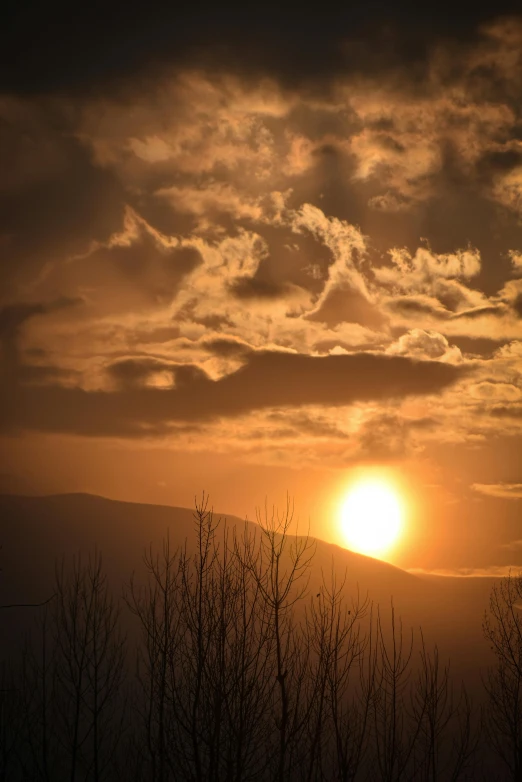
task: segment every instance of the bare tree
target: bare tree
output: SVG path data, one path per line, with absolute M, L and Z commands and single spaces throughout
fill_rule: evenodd
M 24 745 L 30 748 L 34 777 L 49 782 L 53 777 L 52 768 L 56 772 L 60 766 L 57 735 L 53 728 L 57 722 L 56 706 L 56 672 L 50 628 L 49 610 L 45 610 L 38 624 L 37 642 L 33 645 L 26 644 L 24 650 L 19 678 L 21 700 L 23 704 L 24 722 Z
M 326 779 L 353 780 L 358 772 L 368 739 L 368 716 L 371 693 L 358 687 L 362 680 L 365 653 L 370 651 L 370 640 L 361 632 L 361 619 L 367 614 L 368 600 L 360 601 L 358 593 L 348 607 L 344 594 L 346 577 L 338 584 L 332 564 L 332 570 L 329 584 L 323 576 L 321 591 L 312 597 L 307 618 L 313 664 L 310 674 L 313 696 L 308 728 L 308 766 L 307 779 Z
M 133 694 L 127 698 L 124 684 L 126 665 L 118 605 L 111 596 L 98 551 L 83 564 L 80 557 L 56 570 L 56 600 L 44 610 L 37 644 L 22 654 L 15 701 L 21 709 L 23 729 L 10 745 L 4 706 L 0 699 L 0 771 L 16 766 L 18 775 L 8 779 L 91 781 L 112 780 L 170 782 L 181 778 L 190 782 L 319 782 L 449 782 L 472 777 L 469 769 L 475 743 L 471 705 L 464 690 L 454 698 L 448 665 L 442 665 L 437 647 L 429 652 L 421 630 L 419 654 L 414 653 L 414 634 L 405 634 L 392 603 L 389 621 L 365 599 L 347 594 L 346 579 L 338 580 L 334 571 L 308 596 L 314 549 L 312 540 L 293 533 L 293 511 L 289 501 L 282 513 L 266 511 L 256 527 L 230 528 L 214 515 L 204 494 L 194 511 L 195 538 L 172 550 L 168 535 L 158 554 L 150 547 L 144 557 L 146 583 L 133 576 L 125 596 L 139 634 Z M 518 637 L 506 618 L 517 618 L 514 593 L 495 593 L 488 627 L 494 646 L 507 652 L 489 679 L 491 692 L 503 694 L 491 710 L 492 721 L 519 708 Z M 497 727 L 494 740 L 505 750 L 505 735 Z M 506 614 L 506 595 L 511 599 L 513 612 Z
M 263 602 L 263 614 L 271 630 L 274 657 L 273 662 L 276 686 L 273 692 L 272 709 L 277 738 L 273 761 L 272 778 L 280 782 L 293 778 L 303 761 L 303 742 L 311 707 L 310 697 L 314 695 L 315 682 L 311 684 L 308 677 L 311 648 L 311 640 L 302 623 L 297 622 L 296 607 L 305 597 L 308 584 L 309 568 L 314 552 L 314 545 L 308 536 L 302 537 L 291 533 L 293 522 L 293 508 L 288 498 L 283 513 L 265 511 L 264 518 L 258 517 L 261 534 L 259 547 L 248 552 L 247 565 L 255 580 Z
M 0 675 L 0 781 L 4 782 L 15 777 L 22 742 L 23 720 L 23 712 L 19 687 L 18 678 L 14 673 L 10 665 L 3 663 Z
M 484 682 L 488 698 L 488 707 L 485 714 L 485 727 L 492 748 L 505 764 L 512 780 L 522 781 L 522 616 L 520 611 L 522 604 L 522 577 L 510 575 L 492 586 L 489 608 L 484 617 L 483 628 L 485 636 L 495 657 L 495 665 L 488 670 Z
M 397 625 L 393 603 L 391 609 L 391 639 L 387 639 L 380 610 L 377 614 L 376 634 L 377 638 L 375 684 L 372 713 L 373 738 L 375 757 L 375 771 L 379 774 L 373 778 L 388 782 L 395 782 L 404 778 L 415 743 L 416 735 L 411 735 L 407 725 L 406 694 L 411 672 L 411 663 L 413 648 L 413 632 L 410 637 L 409 642 L 405 643 L 401 620 Z
M 471 703 L 463 685 L 458 698 L 454 699 L 449 663 L 442 666 L 437 645 L 429 653 L 421 629 L 420 634 L 420 666 L 411 695 L 411 714 L 413 725 L 418 726 L 413 754 L 413 778 L 422 782 L 436 782 L 440 780 L 455 781 L 464 777 L 467 772 L 476 747 L 477 735 L 473 732 Z
M 247 563 L 251 557 L 244 555 L 255 545 L 245 529 L 243 537 L 236 532 L 230 535 L 225 525 L 219 538 L 215 535 L 219 525 L 204 497 L 195 510 L 196 552 L 190 555 L 187 547 L 172 553 L 167 540 L 159 557 L 149 552 L 145 559 L 149 582 L 143 590 L 132 580 L 127 599 L 142 628 L 143 647 L 139 655 L 138 675 L 142 694 L 141 705 L 150 775 L 155 780 L 178 778 L 201 780 L 245 780 L 259 778 L 267 763 L 266 711 L 273 685 L 268 674 L 271 649 L 270 624 L 265 615 L 259 587 Z
M 62 747 L 68 758 L 68 778 L 73 782 L 81 775 L 97 782 L 105 778 L 117 745 L 121 737 L 117 716 L 119 710 L 124 670 L 123 638 L 118 627 L 119 610 L 110 594 L 100 555 L 96 550 L 83 565 L 80 556 L 74 559 L 71 570 L 66 570 L 64 563 L 56 570 L 57 595 L 54 614 L 54 658 L 60 734 L 62 738 Z

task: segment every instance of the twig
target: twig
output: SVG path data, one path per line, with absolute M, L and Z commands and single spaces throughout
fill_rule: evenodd
M 0 605 L 0 609 L 18 608 L 33 607 L 40 607 L 45 605 L 49 603 L 56 595 L 56 593 L 44 601 L 39 603 L 29 603 L 23 604 L 17 603 Z

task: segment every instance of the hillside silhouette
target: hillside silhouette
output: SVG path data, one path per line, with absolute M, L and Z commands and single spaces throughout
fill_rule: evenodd
M 423 780 L 492 779 L 475 765 L 489 766 L 496 751 L 514 774 L 497 779 L 518 779 L 522 728 L 517 713 L 522 684 L 522 643 L 516 609 L 522 594 L 521 581 L 419 576 L 324 541 L 294 534 L 291 506 L 252 522 L 213 513 L 204 498 L 191 509 L 120 502 L 85 493 L 36 497 L 5 495 L 0 497 L 3 566 L 1 583 L 2 739 L 2 779 L 60 779 L 245 780 Z M 481 716 L 483 702 L 492 718 Z
M 88 552 L 95 546 L 101 551 L 110 582 L 119 591 L 134 571 L 141 572 L 144 549 L 159 545 L 167 533 L 173 550 L 188 541 L 189 547 L 196 542 L 193 509 L 117 501 L 89 494 L 76 493 L 45 496 L 0 495 L 2 562 L 1 587 L 5 602 L 33 602 L 51 593 L 56 559 L 71 556 L 81 550 Z M 488 663 L 489 649 L 482 636 L 481 625 L 493 579 L 482 577 L 469 578 L 414 575 L 381 560 L 360 554 L 315 538 L 315 552 L 310 575 L 309 593 L 318 592 L 323 572 L 327 576 L 333 568 L 339 579 L 346 578 L 344 589 L 347 599 L 368 594 L 371 601 L 387 609 L 392 600 L 406 627 L 422 628 L 428 638 L 438 643 L 442 653 L 451 658 L 453 666 L 471 676 L 475 665 Z M 232 528 L 244 529 L 245 523 L 253 532 L 258 525 L 230 515 L 214 513 Z

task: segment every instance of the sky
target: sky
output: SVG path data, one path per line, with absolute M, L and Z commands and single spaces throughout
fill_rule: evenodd
M 0 33 L 0 490 L 33 493 L 87 491 L 118 499 L 188 506 L 205 489 L 217 510 L 253 519 L 257 508 L 293 498 L 302 529 L 339 543 L 338 507 L 353 476 L 380 474 L 395 482 L 406 502 L 408 533 L 391 560 L 402 567 L 465 573 L 499 572 L 522 564 L 522 20 L 508 2 L 466 12 L 447 2 L 416 8 L 413 4 L 369 2 L 311 11 L 268 4 L 241 10 L 193 3 L 166 10 L 153 3 L 121 6 L 94 3 L 64 11 L 51 4 L 12 4 Z

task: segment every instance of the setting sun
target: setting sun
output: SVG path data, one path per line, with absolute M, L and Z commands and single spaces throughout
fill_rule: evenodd
M 360 480 L 350 488 L 342 504 L 341 511 L 341 523 L 343 536 L 347 546 L 357 552 L 374 556 L 380 556 L 389 552 L 401 537 L 404 513 L 402 501 L 393 486 L 382 480 L 374 479 Z

